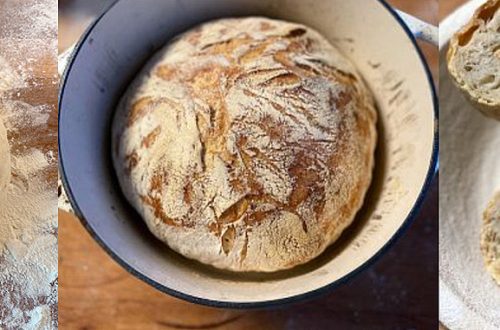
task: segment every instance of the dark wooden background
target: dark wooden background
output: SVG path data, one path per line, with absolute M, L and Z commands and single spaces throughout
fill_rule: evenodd
M 419 214 L 405 234 L 400 237 L 390 250 L 369 268 L 338 289 L 312 300 L 271 310 L 251 311 L 239 311 L 204 307 L 185 302 L 157 291 L 124 271 L 97 245 L 74 217 L 60 213 L 59 225 L 59 320 L 61 329 L 333 329 L 438 329 L 438 251 L 437 247 L 438 213 L 437 179 L 436 178 Z M 60 1 L 59 40 L 60 52 L 74 42 L 96 8 L 95 1 L 88 1 L 89 7 L 84 5 L 72 6 L 70 0 Z M 438 11 L 438 0 L 391 0 L 392 5 L 434 24 L 447 12 Z M 421 44 L 437 82 L 438 54 L 437 49 L 429 45 Z M 459 1 L 441 0 L 449 10 Z M 81 14 L 75 13 L 75 8 L 80 8 Z

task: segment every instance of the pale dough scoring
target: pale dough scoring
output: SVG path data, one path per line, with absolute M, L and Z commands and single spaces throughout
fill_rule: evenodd
M 152 233 L 184 256 L 218 267 L 238 271 L 276 271 L 307 262 L 325 250 L 352 221 L 362 202 L 371 179 L 376 137 L 376 114 L 372 97 L 353 67 L 326 39 L 308 27 L 281 21 L 253 17 L 242 19 L 224 19 L 204 24 L 180 36 L 157 54 L 134 81 L 119 104 L 113 124 L 113 160 L 121 187 L 126 197 L 144 219 Z

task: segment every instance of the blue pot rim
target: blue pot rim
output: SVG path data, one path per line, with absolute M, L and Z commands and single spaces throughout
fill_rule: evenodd
M 281 306 L 312 299 L 329 292 L 347 282 L 365 270 L 373 264 L 392 247 L 396 240 L 404 234 L 418 213 L 431 186 L 432 181 L 438 169 L 438 154 L 439 148 L 438 125 L 439 111 L 437 94 L 430 70 L 413 34 L 407 25 L 389 4 L 384 0 L 376 0 L 395 18 L 405 32 L 412 43 L 419 57 L 427 77 L 428 83 L 432 93 L 434 116 L 434 128 L 433 151 L 424 183 L 417 199 L 408 215 L 394 235 L 370 258 L 351 272 L 327 285 L 298 295 L 279 299 L 254 302 L 228 302 L 203 298 L 191 295 L 172 289 L 153 280 L 132 267 L 118 255 L 112 251 L 93 229 L 85 218 L 75 198 L 67 181 L 64 169 L 64 163 L 60 147 L 60 135 L 58 135 L 59 157 L 59 164 L 62 183 L 75 214 L 80 220 L 82 224 L 96 242 L 105 250 L 107 254 L 129 273 L 160 291 L 189 302 L 212 307 L 236 309 L 257 309 Z M 100 21 L 120 0 L 115 0 L 101 13 L 87 29 L 75 46 L 61 79 L 61 86 L 58 98 L 59 104 L 58 124 L 60 128 L 61 114 L 63 110 L 61 106 L 64 96 L 67 81 L 75 60 L 90 34 Z

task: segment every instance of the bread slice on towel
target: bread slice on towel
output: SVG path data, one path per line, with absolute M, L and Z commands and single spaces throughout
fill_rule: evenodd
M 447 56 L 449 73 L 458 87 L 462 90 L 475 107 L 487 116 L 500 120 L 500 0 L 490 0 L 477 10 L 469 23 L 458 32 L 451 39 Z

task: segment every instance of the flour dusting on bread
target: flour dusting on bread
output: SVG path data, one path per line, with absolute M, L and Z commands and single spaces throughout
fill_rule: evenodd
M 320 34 L 302 25 L 262 18 L 253 17 L 241 19 L 224 19 L 204 24 L 178 37 L 155 56 L 133 83 L 119 105 L 113 125 L 113 159 L 122 189 L 127 198 L 143 217 L 153 233 L 173 249 L 186 256 L 217 267 L 240 271 L 272 271 L 289 268 L 311 260 L 331 244 L 352 221 L 361 204 L 370 182 L 376 137 L 375 128 L 376 115 L 372 97 L 352 65 Z

